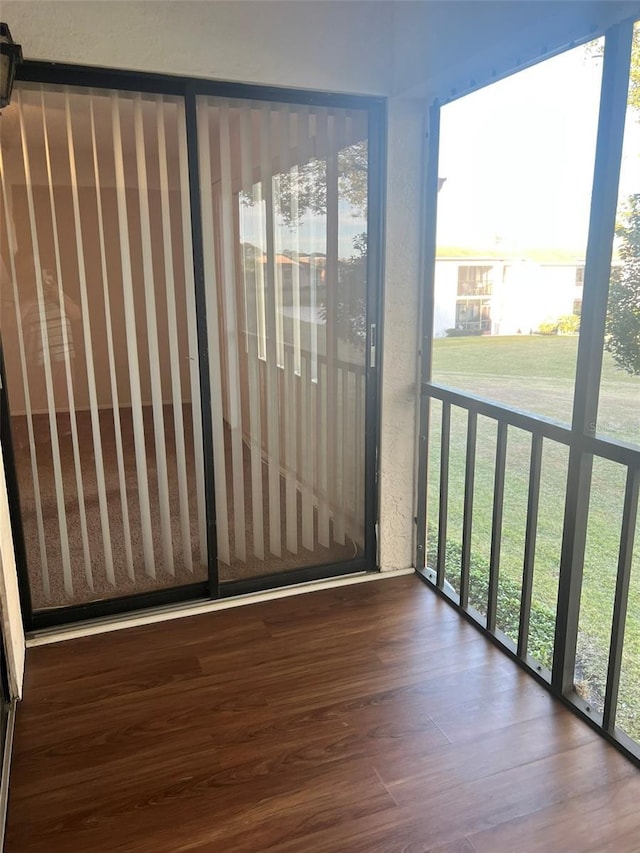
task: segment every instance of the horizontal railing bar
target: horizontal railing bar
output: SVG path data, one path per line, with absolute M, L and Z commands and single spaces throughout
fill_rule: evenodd
M 468 417 L 464 497 L 463 518 L 460 590 L 460 605 L 466 608 L 468 604 L 471 551 L 472 522 L 477 434 L 477 414 L 469 410 Z
M 630 467 L 635 467 L 640 465 L 640 446 L 635 446 L 631 444 L 614 439 L 606 439 L 601 437 L 585 436 L 577 441 L 582 447 L 583 451 L 598 457 Z
M 502 406 L 475 395 L 455 391 L 437 384 L 424 382 L 422 386 L 422 393 L 460 407 L 527 431 L 539 433 L 549 438 L 568 445 L 572 439 L 571 429 L 552 420 L 532 415 L 520 410 Z
M 523 573 L 517 653 L 520 658 L 526 658 L 528 650 L 529 628 L 533 581 L 538 517 L 543 439 L 539 434 L 533 434 L 532 439 L 530 463 L 527 513 L 523 565 Z
M 502 420 L 498 425 L 495 468 L 490 557 L 488 598 L 487 603 L 487 627 L 488 631 L 494 631 L 496 627 L 498 586 L 504 499 L 505 474 L 506 466 L 507 431 L 508 425 Z
M 601 436 L 581 435 L 570 428 L 550 419 L 528 413 L 518 409 L 502 406 L 475 395 L 456 391 L 433 383 L 423 382 L 421 388 L 423 394 L 489 418 L 552 440 L 565 445 L 578 447 L 582 452 L 606 459 L 627 466 L 640 466 L 640 446 L 616 439 Z
M 439 508 L 438 539 L 437 566 L 437 580 L 438 586 L 443 587 L 445 575 L 447 532 L 448 512 L 448 494 L 451 410 L 451 406 L 445 402 L 442 407 L 440 455 L 440 485 Z
M 638 501 L 640 482 L 640 469 L 629 469 L 627 473 L 616 584 L 606 687 L 603 717 L 603 727 L 610 732 L 614 730 L 617 705 L 621 665 L 625 631 L 628 599 L 638 508 Z

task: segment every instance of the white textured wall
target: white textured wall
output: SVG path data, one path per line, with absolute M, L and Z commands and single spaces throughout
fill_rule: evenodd
M 0 444 L 0 618 L 2 625 L 8 669 L 10 689 L 12 698 L 20 698 L 22 693 L 25 653 L 25 639 L 22 624 L 15 562 L 7 496 L 2 448 Z
M 145 0 L 136 2 L 104 0 L 2 0 L 2 19 L 8 22 L 15 40 L 22 43 L 26 58 L 274 85 L 374 94 L 388 92 L 392 51 L 393 4 L 388 2 L 290 2 L 250 0 L 194 2 L 190 0 Z
M 420 262 L 420 212 L 421 208 L 423 135 L 425 104 L 419 100 L 392 99 L 389 104 L 388 120 L 387 206 L 384 304 L 384 327 L 380 472 L 380 504 L 379 559 L 383 570 L 413 566 L 415 455 L 418 333 Z

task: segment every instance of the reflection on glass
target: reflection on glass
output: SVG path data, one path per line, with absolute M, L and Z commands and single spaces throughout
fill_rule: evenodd
M 580 312 L 601 76 L 601 58 L 597 44 L 577 48 L 444 106 L 441 113 L 438 214 L 432 380 L 563 422 L 571 419 Z
M 36 609 L 70 605 L 200 581 L 208 576 L 201 457 L 199 381 L 194 349 L 195 331 L 184 110 L 177 98 L 27 84 L 18 85 L 12 107 L 3 114 L 3 131 L 14 141 L 0 151 L 0 233 L 2 241 L 1 316 L 13 434 L 32 601 Z
M 225 582 L 310 566 L 347 561 L 364 554 L 364 455 L 368 152 L 366 112 L 332 109 L 198 97 L 198 119 L 212 404 L 219 573 Z
M 616 232 L 609 290 L 606 337 L 599 400 L 598 433 L 640 446 L 640 104 L 637 79 L 632 74 L 628 98 L 619 187 Z M 632 70 L 640 64 L 640 22 L 635 24 L 632 58 Z

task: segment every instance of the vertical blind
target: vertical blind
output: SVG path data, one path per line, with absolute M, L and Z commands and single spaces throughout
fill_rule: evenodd
M 200 96 L 197 100 L 198 143 L 213 429 L 218 554 L 222 580 L 303 565 L 349 559 L 362 552 L 364 536 L 364 437 L 366 285 L 367 120 L 360 111 L 246 101 Z
M 201 426 L 184 106 L 180 98 L 22 84 L 16 89 L 15 110 L 8 111 L 0 161 L 5 272 L 2 284 L 2 331 L 7 353 L 7 373 L 32 592 L 35 607 L 129 593 L 206 577 L 206 549 Z
M 0 159 L 2 268 L 0 309 L 31 593 L 35 609 L 113 597 L 207 579 L 203 405 L 210 416 L 219 568 L 222 581 L 353 559 L 364 551 L 367 211 L 368 161 L 366 111 L 198 96 L 196 104 L 210 399 L 201 399 L 185 106 L 183 98 L 156 94 L 21 83 L 16 86 L 15 107 L 3 114 L 3 144 Z

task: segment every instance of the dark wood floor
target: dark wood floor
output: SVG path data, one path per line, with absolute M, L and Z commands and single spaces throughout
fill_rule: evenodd
M 51 851 L 176 853 L 183 851 L 330 853 L 389 851 L 455 853 L 533 853 L 537 851 L 640 851 L 640 772 L 528 677 L 412 575 L 390 580 L 350 586 L 31 650 L 28 655 L 26 697 L 18 713 L 6 848 L 9 853 Z

